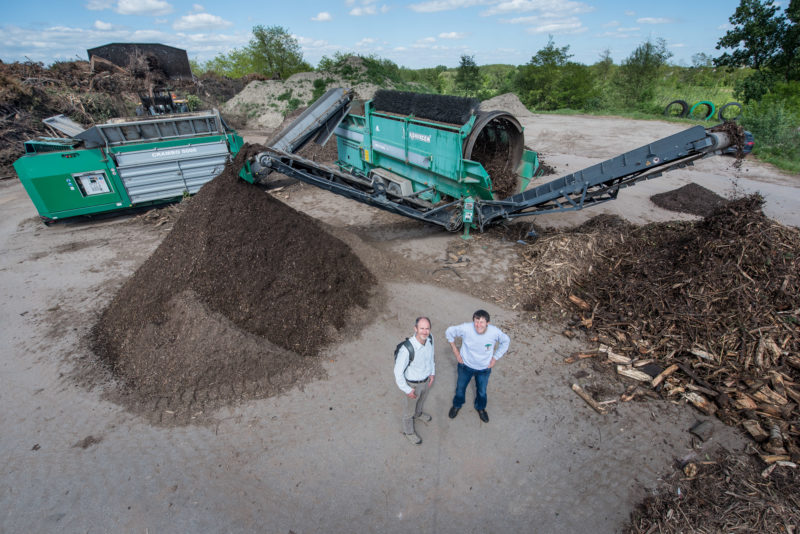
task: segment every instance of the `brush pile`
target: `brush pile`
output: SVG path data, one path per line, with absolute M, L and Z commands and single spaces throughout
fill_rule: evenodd
M 630 524 L 623 530 L 628 534 L 658 533 L 673 534 L 689 532 L 700 534 L 714 534 L 722 532 L 752 532 L 775 534 L 795 533 L 800 523 L 800 496 L 797 491 L 800 475 L 797 469 L 775 469 L 775 464 L 763 471 L 753 457 L 733 455 L 720 451 L 715 458 L 706 461 L 686 463 L 680 471 L 676 471 L 656 495 L 648 496 L 631 515 Z
M 800 389 L 800 232 L 767 219 L 761 210 L 763 199 L 755 195 L 727 203 L 699 222 L 671 222 L 632 227 L 623 224 L 593 233 L 562 234 L 560 238 L 581 240 L 563 250 L 581 249 L 583 260 L 570 263 L 566 269 L 552 268 L 541 284 L 552 286 L 532 295 L 527 309 L 543 309 L 551 302 L 576 313 L 571 326 L 585 330 L 606 347 L 602 350 L 617 367 L 617 372 L 638 382 L 620 400 L 632 400 L 644 386 L 670 399 L 684 398 L 708 415 L 714 414 L 728 424 L 741 426 L 759 445 L 765 462 L 800 460 L 800 427 L 798 423 Z M 544 254 L 549 238 L 531 247 L 528 255 Z M 531 279 L 539 279 L 540 271 L 531 270 Z
M 235 94 L 248 82 L 259 77 L 251 76 L 233 80 L 213 74 L 203 74 L 195 81 L 166 80 L 161 72 L 148 70 L 135 61 L 127 69 L 99 60 L 93 65 L 86 61 L 55 62 L 49 68 L 34 62 L 0 63 L 0 179 L 16 176 L 12 166 L 12 162 L 24 154 L 23 143 L 38 136 L 60 137 L 64 135 L 43 124 L 41 119 L 62 114 L 85 126 L 106 122 L 110 118 L 132 116 L 139 101 L 138 92 L 146 92 L 155 86 L 167 84 L 184 96 L 191 94 L 199 96 L 201 109 L 215 107 Z

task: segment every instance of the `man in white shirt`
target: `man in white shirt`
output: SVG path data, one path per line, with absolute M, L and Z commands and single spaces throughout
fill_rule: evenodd
M 405 408 L 403 414 L 403 433 L 410 442 L 419 446 L 423 441 L 416 432 L 414 424 L 416 418 L 428 423 L 433 418 L 422 410 L 428 392 L 434 381 L 435 370 L 433 337 L 430 336 L 431 324 L 427 317 L 418 317 L 415 322 L 415 335 L 404 342 L 397 352 L 394 369 L 395 380 L 399 388 L 406 396 Z M 409 350 L 409 344 L 413 355 Z
M 509 337 L 498 328 L 489 324 L 490 318 L 489 313 L 484 310 L 477 310 L 473 315 L 473 322 L 465 323 L 447 328 L 446 337 L 458 362 L 458 373 L 456 389 L 453 404 L 448 414 L 451 419 L 456 417 L 458 412 L 465 402 L 465 394 L 467 385 L 475 376 L 476 392 L 474 406 L 483 422 L 488 424 L 489 418 L 486 411 L 487 399 L 486 391 L 490 374 L 496 362 L 507 352 L 510 341 Z M 456 338 L 462 338 L 460 351 L 454 342 Z

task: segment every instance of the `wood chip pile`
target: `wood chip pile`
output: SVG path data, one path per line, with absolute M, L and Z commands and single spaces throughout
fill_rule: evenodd
M 574 313 L 572 327 L 588 331 L 603 349 L 576 356 L 567 361 L 599 355 L 615 365 L 617 373 L 638 382 L 623 395 L 623 401 L 655 392 L 669 399 L 684 399 L 709 415 L 714 414 L 728 424 L 742 427 L 759 445 L 762 459 L 768 463 L 800 459 L 800 289 L 800 230 L 767 219 L 761 210 L 763 199 L 757 194 L 730 202 L 699 222 L 669 222 L 634 228 L 622 226 L 606 228 L 586 234 L 574 232 L 550 239 L 531 247 L 527 255 L 549 257 L 550 265 L 540 265 L 529 273 L 534 290 L 526 309 L 541 309 L 551 302 Z M 569 263 L 568 269 L 556 269 L 558 262 Z M 553 255 L 548 247 L 563 251 Z
M 722 452 L 710 460 L 685 463 L 680 471 L 676 471 L 658 494 L 647 497 L 631 515 L 630 523 L 623 531 L 629 534 L 658 533 L 670 534 L 685 533 L 709 534 L 738 532 L 783 534 L 797 531 L 800 520 L 800 497 L 797 491 L 798 469 L 775 469 L 775 463 L 764 471 L 753 457 L 728 455 Z

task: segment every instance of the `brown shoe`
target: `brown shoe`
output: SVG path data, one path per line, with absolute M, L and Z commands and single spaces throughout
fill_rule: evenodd
M 417 419 L 425 423 L 428 423 L 432 421 L 432 416 L 427 413 L 423 412 L 419 415 L 414 417 Z
M 404 433 L 404 435 L 412 444 L 419 445 L 422 443 L 422 439 L 415 433 Z

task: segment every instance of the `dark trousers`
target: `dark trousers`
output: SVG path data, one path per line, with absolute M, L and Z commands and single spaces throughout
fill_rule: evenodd
M 459 363 L 457 368 L 458 372 L 457 382 L 455 395 L 453 399 L 453 406 L 457 408 L 461 408 L 465 402 L 465 395 L 467 386 L 472 378 L 475 377 L 476 389 L 476 395 L 474 403 L 475 409 L 479 411 L 485 409 L 487 404 L 487 387 L 489 379 L 491 373 L 491 369 L 477 370 L 471 368 L 464 364 Z

